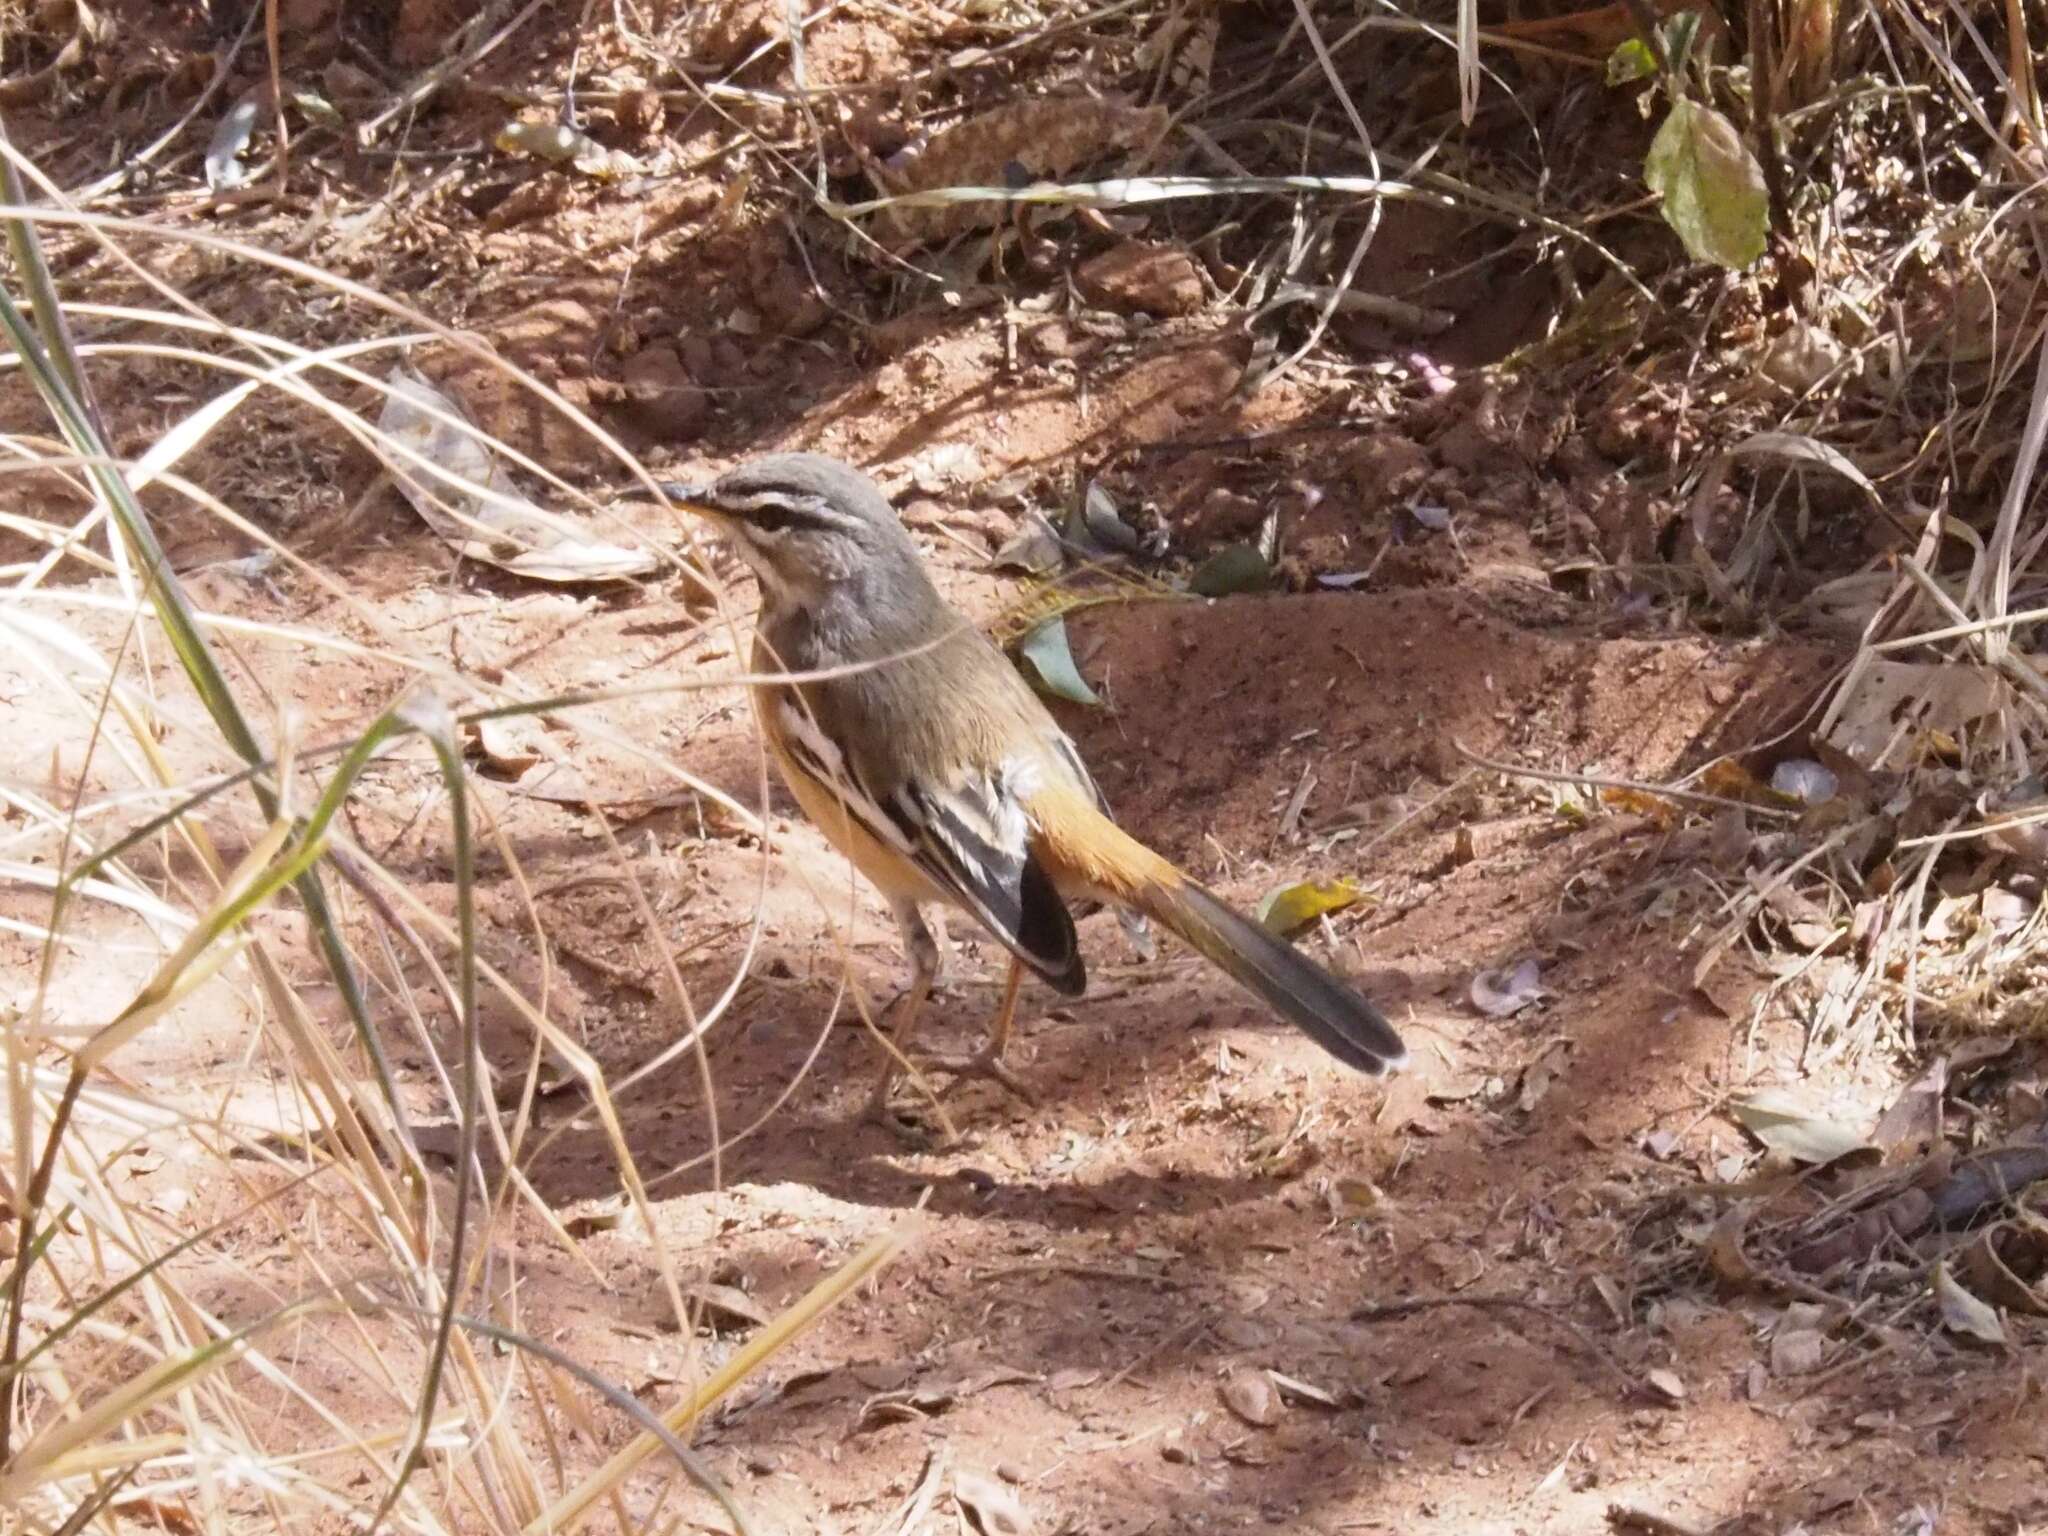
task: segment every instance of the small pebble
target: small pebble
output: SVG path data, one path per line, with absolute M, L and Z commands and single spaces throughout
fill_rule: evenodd
M 1003 1482 L 1014 1485 L 1021 1485 L 1025 1480 L 1026 1474 L 1023 1468 L 1016 1463 L 1007 1460 L 996 1463 L 995 1470 L 997 1477 Z

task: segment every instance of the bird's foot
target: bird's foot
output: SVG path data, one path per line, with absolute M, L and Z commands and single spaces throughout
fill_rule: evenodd
M 874 1015 L 877 1020 L 894 1019 L 907 1005 L 918 989 L 914 980 L 895 989 L 881 1002 Z M 960 994 L 960 988 L 947 976 L 934 977 L 926 997 L 925 1006 L 956 1000 Z M 842 1027 L 861 1027 L 867 1022 L 857 1007 L 844 1010 L 836 1022 Z
M 1035 1094 L 992 1044 L 969 1056 L 931 1056 L 924 1058 L 921 1064 L 925 1069 L 950 1074 L 953 1079 L 940 1094 L 942 1098 L 965 1080 L 977 1078 L 993 1081 L 1028 1107 L 1036 1107 L 1038 1102 Z
M 929 1095 L 901 1102 L 892 1096 L 893 1081 L 884 1080 L 869 1098 L 863 1118 L 885 1129 L 908 1146 L 921 1152 L 941 1151 L 959 1147 L 966 1140 L 942 1108 Z

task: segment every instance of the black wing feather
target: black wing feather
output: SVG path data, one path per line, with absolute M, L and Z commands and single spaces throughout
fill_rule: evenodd
M 986 792 L 964 785 L 941 797 L 920 785 L 906 784 L 889 803 L 899 825 L 916 844 L 929 873 L 1011 951 L 1065 995 L 1079 996 L 1085 988 L 1085 969 L 1071 915 L 1050 879 L 1023 839 L 1021 817 L 1016 841 L 991 839 L 990 830 L 1003 826 L 1002 806 L 988 801 L 1005 793 L 1000 785 L 988 785 Z

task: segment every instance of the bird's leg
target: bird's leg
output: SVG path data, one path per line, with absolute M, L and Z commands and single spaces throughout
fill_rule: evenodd
M 867 1113 L 870 1118 L 895 1127 L 896 1121 L 890 1110 L 889 1097 L 896 1078 L 898 1056 L 906 1056 L 939 968 L 939 947 L 912 901 L 896 901 L 891 905 L 913 973 L 909 986 L 900 995 L 890 1011 L 901 1014 L 893 1029 L 894 1054 L 885 1054 L 882 1070 L 870 1098 Z
M 932 968 L 928 977 L 919 972 L 915 952 L 920 946 L 912 942 L 911 932 L 898 914 L 899 931 L 906 954 L 911 956 L 912 974 L 883 1004 L 882 1012 L 892 1014 L 908 1006 L 909 999 L 923 986 L 927 1000 L 946 996 L 951 991 L 952 967 L 948 964 L 949 938 L 942 909 L 934 909 L 931 915 L 929 930 L 925 932 L 924 944 L 934 944 Z M 844 1022 L 857 1027 L 862 1021 L 857 1013 L 848 1017 Z
M 964 1058 L 933 1058 L 929 1064 L 935 1068 L 954 1074 L 957 1080 L 969 1077 L 980 1077 L 993 1080 L 1028 1105 L 1036 1105 L 1034 1095 L 1005 1059 L 1019 1001 L 1023 976 L 1023 962 L 1011 956 L 1002 1002 L 992 1025 L 988 1044 L 979 1052 Z

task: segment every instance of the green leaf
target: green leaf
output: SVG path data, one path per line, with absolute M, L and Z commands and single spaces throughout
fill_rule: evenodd
M 1215 597 L 1237 593 L 1264 591 L 1270 583 L 1272 566 L 1267 556 L 1251 544 L 1239 543 L 1225 547 L 1199 566 L 1190 579 L 1190 591 L 1202 596 Z
M 1654 53 L 1640 37 L 1633 37 L 1618 45 L 1609 56 L 1606 68 L 1606 83 L 1610 86 L 1619 86 L 1653 76 L 1658 70 Z
M 1676 13 L 1667 19 L 1660 29 L 1673 77 L 1680 77 L 1684 75 L 1702 20 L 1702 13 L 1696 9 Z
M 1327 913 L 1341 910 L 1363 899 L 1364 892 L 1350 881 L 1342 878 L 1330 881 L 1304 881 L 1283 885 L 1269 892 L 1259 903 L 1256 912 L 1257 920 L 1274 933 L 1285 937 Z
M 1018 655 L 1029 663 L 1042 689 L 1056 697 L 1087 705 L 1099 705 L 1101 701 L 1082 677 L 1072 656 L 1062 616 L 1056 615 L 1031 629 L 1017 644 Z
M 1693 101 L 1676 100 L 1654 140 L 1645 162 L 1645 183 L 1662 198 L 1662 213 L 1694 259 L 1714 262 L 1730 269 L 1745 269 L 1763 253 L 1768 225 L 1768 202 L 1761 168 L 1725 115 Z

